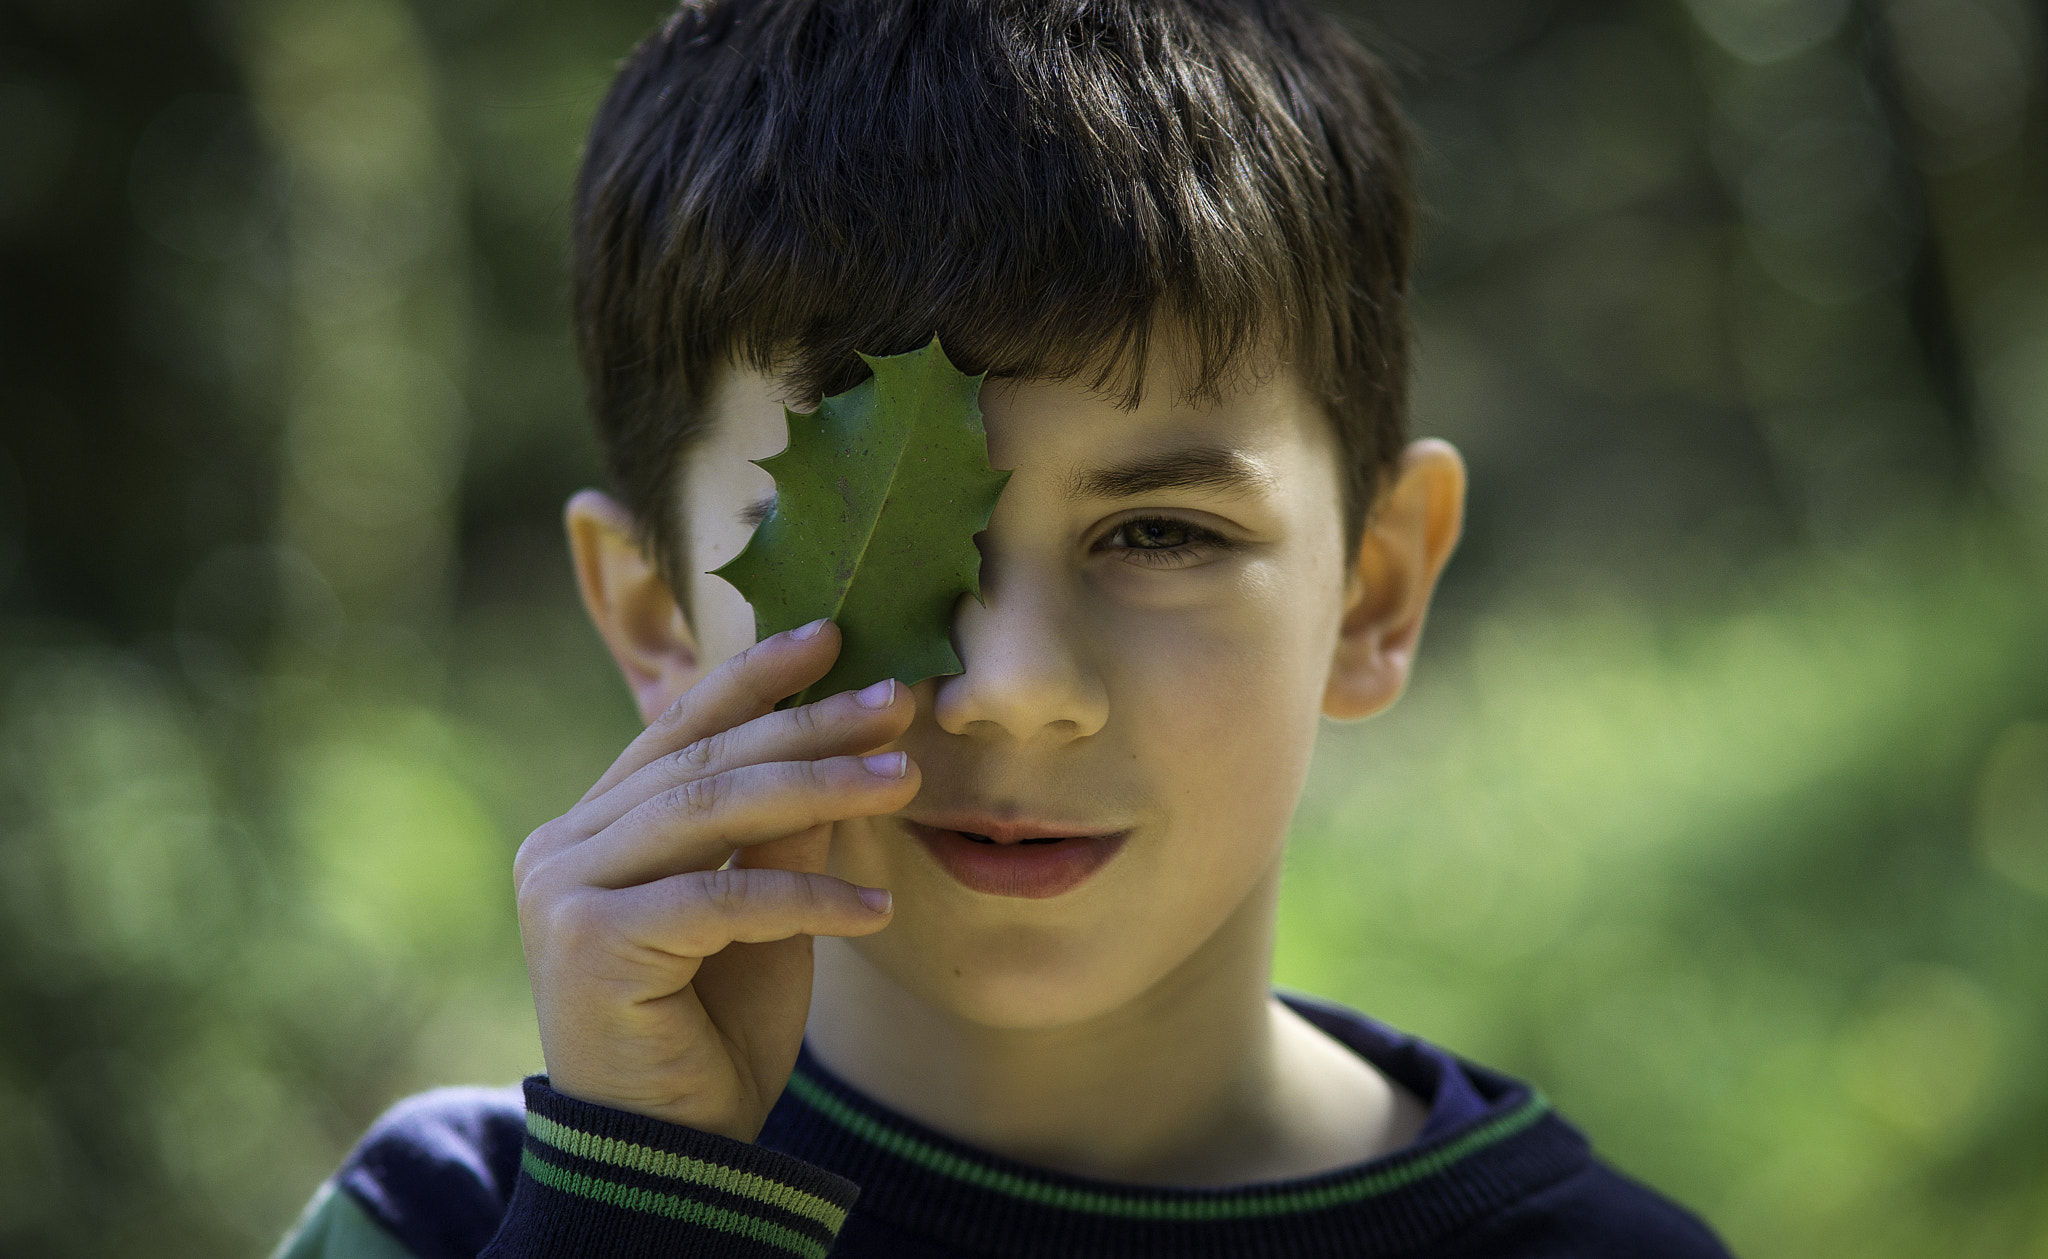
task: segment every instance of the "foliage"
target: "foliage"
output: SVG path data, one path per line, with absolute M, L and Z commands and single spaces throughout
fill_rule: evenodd
M 2037 566 L 1963 527 L 1924 535 L 1868 568 L 1818 561 L 1784 567 L 1762 592 L 1683 618 L 1610 595 L 1500 612 L 1479 625 L 1457 659 L 1425 663 L 1423 684 L 1381 723 L 1332 734 L 1290 856 L 1279 965 L 1281 981 L 1334 996 L 1539 1081 L 1617 1163 L 1705 1211 L 1743 1255 L 2017 1256 L 2048 1245 L 2048 1215 L 2041 1211 L 2048 1091 L 2031 1067 L 2048 1053 L 2039 959 L 2048 955 L 2047 827 L 2048 591 Z
M 738 556 L 716 571 L 751 602 L 759 639 L 829 616 L 843 635 L 841 653 L 829 674 L 787 703 L 802 703 L 891 677 L 909 685 L 961 670 L 950 639 L 954 610 L 962 597 L 979 597 L 980 558 L 973 536 L 985 528 L 1009 473 L 990 469 L 977 399 L 982 377 L 967 377 L 952 366 L 936 339 L 920 350 L 884 357 L 862 356 L 874 374 L 845 393 L 826 398 L 813 414 L 784 410 L 790 438 L 785 450 L 758 463 L 776 478 L 776 503 Z

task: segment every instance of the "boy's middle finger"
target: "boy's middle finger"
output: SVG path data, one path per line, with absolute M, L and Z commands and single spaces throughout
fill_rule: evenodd
M 914 797 L 921 782 L 917 765 L 902 751 L 879 754 L 751 764 L 683 784 L 646 801 L 604 831 L 565 853 L 554 873 L 574 885 L 618 888 L 688 871 L 715 868 L 735 850 L 785 838 L 828 823 L 900 811 Z
M 775 711 L 708 736 L 648 763 L 604 795 L 578 805 L 567 820 L 583 835 L 595 835 L 644 802 L 685 783 L 749 765 L 783 761 L 814 760 L 869 751 L 902 735 L 914 714 L 915 701 L 909 688 L 887 679 L 857 692 L 844 692 L 804 706 Z

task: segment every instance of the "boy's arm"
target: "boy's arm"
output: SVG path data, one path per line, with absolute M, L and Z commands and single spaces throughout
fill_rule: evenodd
M 456 1259 L 606 1255 L 691 1256 L 750 1259 L 823 1256 L 830 1250 L 858 1192 L 854 1184 L 800 1161 L 754 1145 L 566 1097 L 535 1076 L 517 1097 L 510 1090 L 444 1089 L 404 1100 L 381 1118 L 317 1195 L 272 1259 Z
M 415 1253 L 375 1223 L 349 1195 L 336 1189 L 333 1181 L 324 1182 L 291 1231 L 272 1254 L 271 1259 L 420 1259 Z
M 484 1259 L 547 1259 L 563 1255 L 682 1256 L 724 1259 L 820 1259 L 828 1253 L 859 1191 L 853 1183 L 794 1158 L 738 1140 L 568 1098 L 537 1076 L 526 1083 L 527 1131 L 517 1186 L 500 1233 L 483 1252 Z

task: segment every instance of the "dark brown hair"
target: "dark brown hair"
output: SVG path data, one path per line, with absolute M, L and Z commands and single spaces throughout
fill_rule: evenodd
M 1405 438 L 1411 188 L 1405 131 L 1380 68 L 1332 19 L 1298 0 L 691 0 L 629 56 L 597 113 L 575 193 L 573 304 L 579 352 L 609 474 L 677 594 L 683 597 L 679 464 L 706 431 L 706 394 L 728 360 L 778 374 L 800 397 L 848 389 L 867 373 L 855 352 L 897 354 L 939 337 L 962 370 L 1039 378 L 1078 378 L 1135 404 L 1151 337 L 1169 319 L 1186 342 L 1197 395 L 1213 393 L 1262 353 L 1277 352 L 1330 411 L 1347 469 L 1346 520 L 1352 539 Z

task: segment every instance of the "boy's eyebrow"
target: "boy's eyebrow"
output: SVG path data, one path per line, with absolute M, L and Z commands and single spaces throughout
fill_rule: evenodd
M 736 514 L 740 522 L 751 528 L 757 528 L 772 512 L 776 502 L 776 495 L 770 494 L 741 508 Z
M 1221 446 L 1200 446 L 1142 456 L 1116 465 L 1075 471 L 1068 479 L 1064 492 L 1069 499 L 1131 497 L 1169 489 L 1200 489 L 1245 495 L 1272 485 L 1271 473 L 1238 451 Z

